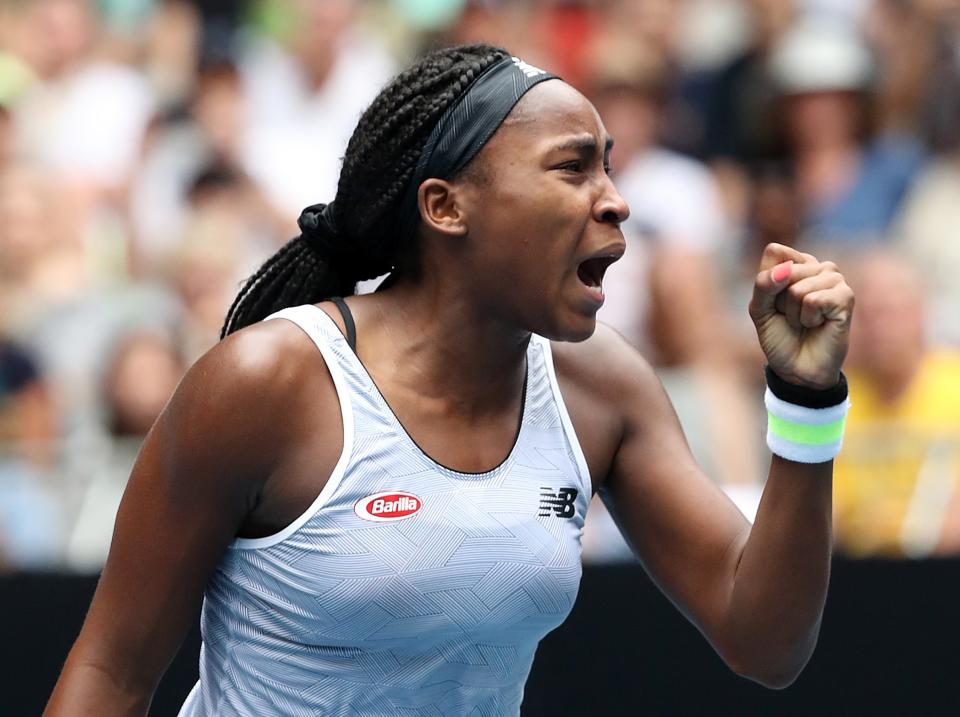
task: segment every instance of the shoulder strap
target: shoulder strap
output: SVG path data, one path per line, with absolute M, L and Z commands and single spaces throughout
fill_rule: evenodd
M 343 319 L 346 328 L 348 345 L 356 354 L 356 325 L 351 311 L 342 297 L 332 297 L 331 300 L 337 307 Z
M 535 334 L 531 338 L 531 344 L 536 344 L 542 347 L 542 356 L 546 375 L 562 427 L 580 473 L 584 491 L 588 498 L 592 493 L 592 481 L 584 454 L 562 395 L 554 364 L 551 344 L 550 340 Z

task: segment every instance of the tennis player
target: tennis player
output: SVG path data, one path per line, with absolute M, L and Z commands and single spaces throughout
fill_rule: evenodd
M 248 280 L 228 313 L 221 341 L 190 369 L 145 441 L 119 511 L 111 551 L 83 628 L 50 700 L 47 715 L 141 715 L 202 602 L 201 678 L 181 709 L 185 717 L 244 715 L 517 715 L 538 640 L 564 620 L 574 602 L 581 573 L 580 538 L 589 498 L 599 490 L 651 576 L 736 672 L 774 688 L 794 681 L 814 649 L 827 588 L 831 537 L 831 460 L 839 448 L 848 398 L 842 371 L 854 297 L 834 265 L 774 244 L 764 252 L 749 309 L 767 360 L 770 472 L 755 524 L 751 525 L 694 462 L 667 397 L 649 365 L 614 332 L 596 323 L 605 269 L 625 251 L 621 226 L 629 212 L 606 172 L 611 140 L 591 103 L 563 81 L 496 48 L 479 45 L 437 51 L 391 81 L 362 116 L 348 146 L 334 203 L 311 207 L 300 217 L 301 232 Z M 353 296 L 356 282 L 389 273 L 389 280 L 374 294 Z

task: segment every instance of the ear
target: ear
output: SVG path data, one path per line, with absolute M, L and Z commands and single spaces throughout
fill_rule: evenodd
M 422 220 L 426 226 L 444 235 L 452 237 L 460 237 L 465 236 L 468 230 L 466 214 L 463 204 L 463 199 L 459 194 L 456 186 L 444 180 L 431 178 L 424 181 L 420 186 L 418 192 L 418 203 Z

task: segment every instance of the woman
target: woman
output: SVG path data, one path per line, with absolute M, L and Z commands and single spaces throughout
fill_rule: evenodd
M 649 572 L 735 670 L 769 686 L 793 681 L 814 648 L 829 570 L 831 444 L 795 441 L 805 424 L 846 407 L 840 367 L 846 348 L 853 295 L 833 266 L 777 245 L 765 253 L 750 310 L 772 370 L 775 451 L 812 463 L 776 458 L 754 528 L 694 464 L 666 396 L 648 365 L 610 330 L 596 326 L 603 271 L 624 252 L 620 226 L 629 212 L 605 171 L 611 141 L 593 107 L 572 87 L 494 47 L 472 46 L 438 51 L 392 81 L 363 115 L 346 151 L 335 206 L 310 208 L 301 218 L 302 233 L 251 277 L 228 314 L 223 339 L 189 371 L 144 444 L 118 516 L 114 542 L 89 614 L 49 704 L 47 714 L 145 714 L 153 691 L 204 597 L 201 679 L 183 707 L 183 715 L 348 714 L 517 714 L 538 639 L 563 620 L 574 601 L 580 574 L 579 537 L 591 491 L 603 491 Z M 352 291 L 356 282 L 393 270 L 385 289 L 344 303 L 326 300 Z

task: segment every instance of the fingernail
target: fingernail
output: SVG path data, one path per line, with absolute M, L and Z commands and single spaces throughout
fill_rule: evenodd
M 781 283 L 790 277 L 792 271 L 793 261 L 790 260 L 775 267 L 772 271 L 772 278 L 775 283 Z

